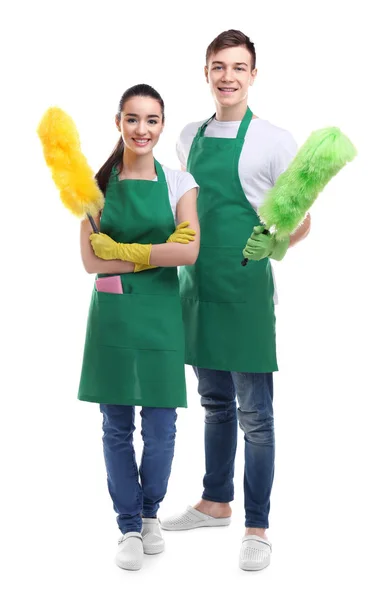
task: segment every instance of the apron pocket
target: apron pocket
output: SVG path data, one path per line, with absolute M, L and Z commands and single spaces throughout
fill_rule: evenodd
M 197 298 L 201 301 L 207 302 L 234 303 L 244 303 L 248 301 L 247 295 L 250 291 L 251 269 L 247 266 L 242 268 L 241 263 L 243 259 L 242 248 L 234 248 L 202 247 L 197 262 L 190 267 L 185 267 L 185 272 L 181 279 L 181 297 L 186 298 Z
M 183 333 L 182 317 L 180 301 L 178 296 L 165 296 L 134 294 L 117 294 L 94 291 L 89 320 L 92 341 L 100 345 L 143 350 L 171 350 L 175 351 L 180 347 Z

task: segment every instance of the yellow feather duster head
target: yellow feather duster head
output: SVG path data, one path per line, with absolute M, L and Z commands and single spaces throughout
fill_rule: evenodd
M 59 191 L 62 202 L 77 217 L 84 218 L 86 214 L 95 217 L 104 206 L 104 197 L 97 184 L 92 171 L 88 164 L 86 159 L 81 150 L 79 134 L 71 117 L 61 109 L 57 107 L 51 107 L 44 114 L 39 124 L 37 131 L 43 147 L 44 156 L 47 164 L 51 170 L 53 179 Z

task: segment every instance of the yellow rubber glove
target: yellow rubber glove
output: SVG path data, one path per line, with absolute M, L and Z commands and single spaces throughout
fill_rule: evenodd
M 168 243 L 178 243 L 187 244 L 194 240 L 196 233 L 193 229 L 189 229 L 188 226 L 190 224 L 189 220 L 184 222 L 180 223 L 166 241 Z M 149 269 L 156 268 L 155 266 L 149 265 L 140 264 L 135 265 L 134 273 Z
M 176 227 L 175 231 L 171 234 L 167 240 L 167 242 L 174 242 L 178 243 L 187 244 L 190 242 L 194 241 L 195 236 L 196 234 L 195 230 L 188 228 L 189 223 L 190 224 L 189 220 L 181 223 Z
M 139 244 L 135 243 L 129 244 L 117 243 L 109 236 L 103 233 L 93 234 L 92 233 L 89 238 L 94 252 L 96 256 L 105 260 L 118 260 L 129 261 L 135 263 L 142 263 L 149 266 L 152 244 Z

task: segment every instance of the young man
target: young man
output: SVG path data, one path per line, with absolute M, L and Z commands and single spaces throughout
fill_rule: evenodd
M 206 472 L 203 482 L 204 490 L 200 501 L 179 515 L 162 521 L 163 529 L 180 530 L 229 524 L 234 491 L 233 482 L 238 422 L 245 435 L 245 469 L 244 482 L 246 529 L 240 553 L 240 568 L 247 570 L 259 570 L 270 563 L 271 546 L 266 535 L 274 470 L 273 374 L 277 369 L 275 339 L 274 290 L 270 259 L 282 260 L 289 246 L 294 245 L 310 232 L 310 216 L 287 241 L 279 242 L 273 234 L 265 235 L 256 212 L 266 193 L 289 164 L 296 153 L 296 143 L 289 133 L 252 114 L 247 103 L 248 91 L 257 74 L 255 48 L 249 38 L 240 31 L 230 30 L 220 34 L 207 48 L 205 75 L 215 101 L 216 113 L 212 118 L 200 123 L 191 123 L 182 130 L 177 148 L 182 167 L 192 173 L 199 185 L 198 209 L 201 231 L 201 247 L 197 264 L 181 268 L 180 282 L 186 340 L 186 363 L 192 365 L 198 378 L 202 405 L 205 409 L 205 440 Z M 247 267 L 242 267 L 243 250 L 248 262 Z

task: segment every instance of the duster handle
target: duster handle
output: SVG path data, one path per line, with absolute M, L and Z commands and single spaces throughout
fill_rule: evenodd
M 99 233 L 99 230 L 93 218 L 90 214 L 87 214 L 88 218 L 93 229 L 94 233 Z

